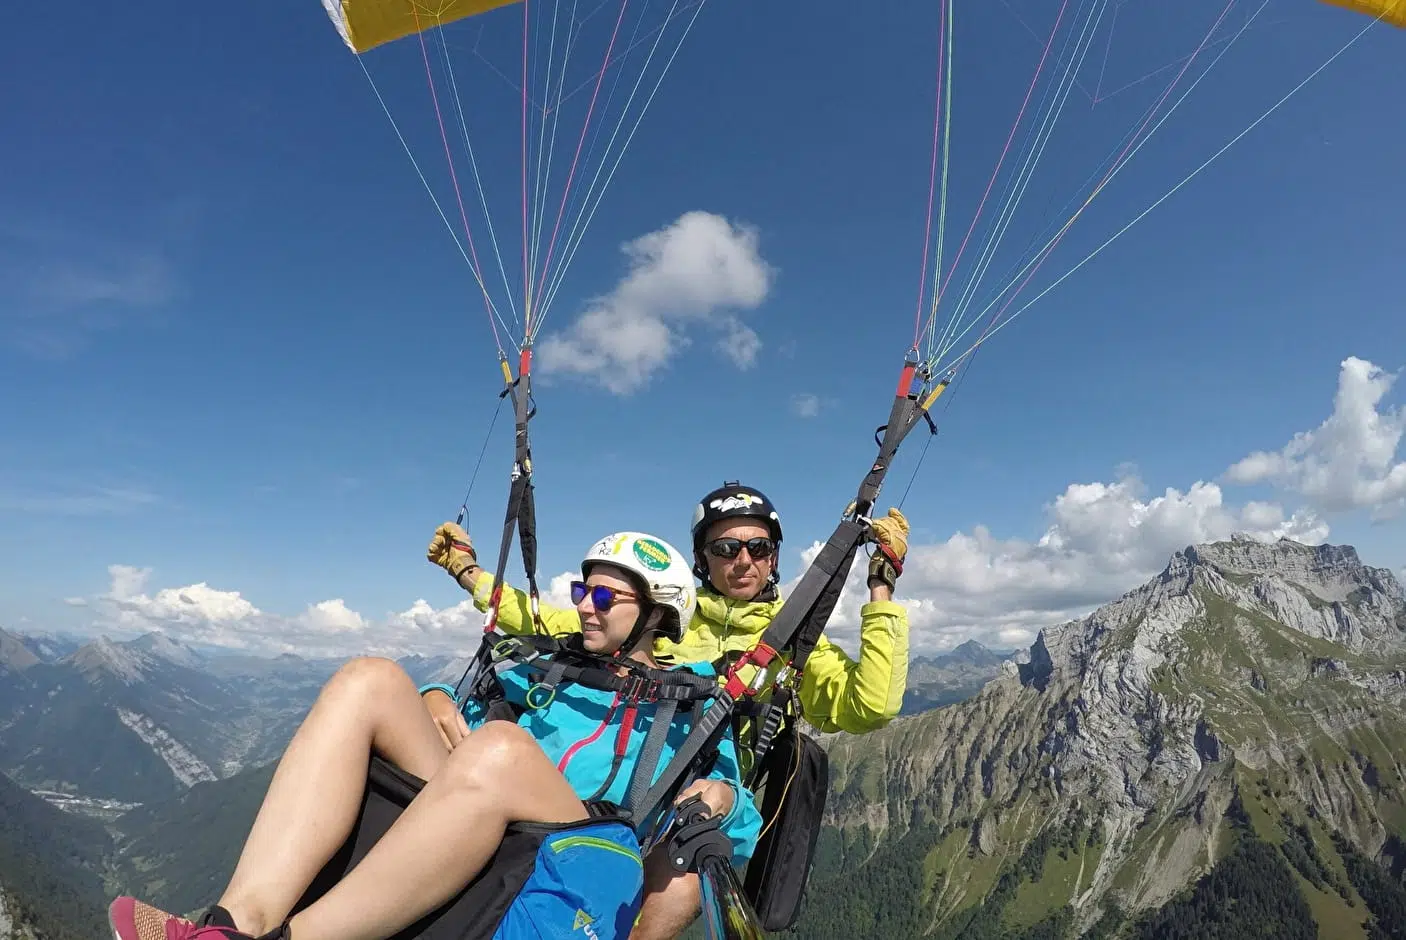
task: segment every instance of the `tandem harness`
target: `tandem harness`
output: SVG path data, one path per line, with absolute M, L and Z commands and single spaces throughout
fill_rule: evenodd
M 779 930 L 793 926 L 799 916 L 829 784 L 825 750 L 799 729 L 797 691 L 804 667 L 834 609 L 859 546 L 875 541 L 869 517 L 898 446 L 920 419 L 935 432 L 928 410 L 952 378 L 933 384 L 926 372 L 919 373 L 915 348 L 905 360 L 888 423 L 875 432 L 879 453 L 837 528 L 756 646 L 715 678 L 678 671 L 651 669 L 631 661 L 593 656 L 579 647 L 579 638 L 561 640 L 543 635 L 536 574 L 537 547 L 528 424 L 531 417 L 530 345 L 521 350 L 519 377 L 513 379 L 506 358 L 500 363 L 515 412 L 515 449 L 511 487 L 483 641 L 458 686 L 489 709 L 487 718 L 515 721 L 522 711 L 507 700 L 497 672 L 508 663 L 533 669 L 527 708 L 547 707 L 563 682 L 612 691 L 628 709 L 648 700 L 658 705 L 623 806 L 586 799 L 591 818 L 570 825 L 514 824 L 484 871 L 454 899 L 397 935 L 396 940 L 473 940 L 517 936 L 513 912 L 544 897 L 555 903 L 588 903 L 550 883 L 536 890 L 532 879 L 562 846 L 601 845 L 601 860 L 624 857 L 605 843 L 631 829 L 651 834 L 640 846 L 647 851 L 681 822 L 670 845 L 689 850 L 670 860 L 694 870 L 720 854 L 687 807 L 672 805 L 682 787 L 710 771 L 728 727 L 739 730 L 750 719 L 752 764 L 744 784 L 755 791 L 764 785 L 761 812 L 769 822 L 748 865 L 745 891 L 762 929 Z M 375 756 L 371 763 L 361 811 L 352 834 L 294 909 L 304 908 L 339 880 L 390 827 L 424 783 Z M 496 628 L 506 565 L 515 529 L 523 557 L 535 635 L 506 635 Z M 687 738 L 655 780 L 665 735 L 680 710 L 698 712 Z M 582 906 L 567 929 L 610 915 L 609 910 L 591 915 Z M 740 678 L 748 664 L 757 667 L 751 682 Z M 616 768 L 621 764 L 625 740 L 617 744 Z M 616 934 L 628 934 L 629 923 L 620 922 Z M 921 379 L 922 401 L 914 387 L 915 376 Z

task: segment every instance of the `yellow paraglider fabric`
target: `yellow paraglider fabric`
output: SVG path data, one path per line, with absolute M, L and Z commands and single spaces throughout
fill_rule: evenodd
M 1320 1 L 1379 18 L 1383 21 L 1399 27 L 1406 28 L 1406 0 L 1322 0 Z
M 358 54 L 385 43 L 440 25 L 523 1 L 519 0 L 323 0 L 324 7 L 347 45 Z

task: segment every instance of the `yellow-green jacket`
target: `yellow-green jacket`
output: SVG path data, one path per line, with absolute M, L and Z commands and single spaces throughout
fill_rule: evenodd
M 905 689 L 908 669 L 908 624 L 905 607 L 893 601 L 870 601 L 861 608 L 859 660 L 852 659 L 822 634 L 806 663 L 798 696 L 805 719 L 822 732 L 864 733 L 882 727 L 899 714 Z M 683 663 L 731 661 L 757 644 L 784 601 L 735 601 L 705 588 L 698 591 L 698 607 L 680 642 L 656 641 L 655 655 L 662 662 Z M 505 584 L 497 624 L 506 633 L 521 634 L 534 632 L 527 595 Z M 580 620 L 574 609 L 558 609 L 542 603 L 539 610 L 546 633 L 559 637 L 580 631 Z M 494 579 L 485 572 L 475 584 L 474 603 L 480 611 L 489 609 Z M 749 665 L 739 677 L 750 684 L 757 667 Z M 767 671 L 774 673 L 790 656 L 783 656 L 772 662 Z

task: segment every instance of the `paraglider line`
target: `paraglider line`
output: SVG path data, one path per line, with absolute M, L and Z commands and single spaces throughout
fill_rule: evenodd
M 951 159 L 952 97 L 954 56 L 953 41 L 955 29 L 955 10 L 953 0 L 947 0 L 946 7 L 947 25 L 946 48 L 946 73 L 942 163 L 943 161 L 936 255 L 933 271 L 932 299 L 934 308 L 931 317 L 935 319 L 937 298 L 942 285 L 942 271 L 948 214 L 949 179 Z M 935 346 L 936 338 L 934 333 L 928 332 L 928 353 L 931 358 Z
M 1375 21 L 1365 27 L 1336 52 L 1248 126 L 1213 154 L 1165 194 L 1091 252 L 1071 269 L 1018 309 L 987 335 L 992 334 L 1009 323 L 1072 275 L 1196 177 L 1222 155 L 1272 115 L 1303 88 L 1358 42 L 1365 33 L 1376 25 Z
M 936 345 L 941 351 L 950 347 L 951 335 L 960 323 L 960 317 L 967 295 L 982 275 L 983 263 L 989 252 L 994 250 L 994 240 L 999 241 L 1001 225 L 1011 207 L 1011 200 L 1021 179 L 1030 167 L 1031 155 L 1027 154 L 1025 165 L 1007 187 L 1004 198 L 1005 203 L 992 235 L 988 237 L 976 270 L 968 281 L 961 300 L 956 305 Z M 997 165 L 962 245 L 962 248 L 948 273 L 946 284 L 934 296 L 933 307 L 929 317 L 928 327 L 935 334 L 936 317 L 940 300 L 956 277 L 957 266 L 963 251 L 974 230 L 990 194 L 992 186 L 999 175 L 1000 169 L 1009 152 L 1016 131 L 1029 104 L 1030 96 L 1039 81 L 1045 59 L 1050 51 L 1047 44 L 1040 69 L 1037 69 L 1030 88 Z M 1049 125 L 1052 107 L 1040 121 L 1040 127 L 1033 136 L 1038 139 Z M 1066 65 L 1064 77 L 1068 78 L 1076 64 L 1072 60 Z M 1039 110 L 1045 110 L 1045 102 L 1052 95 L 1057 98 L 1057 93 L 1048 93 Z M 1058 32 L 1059 21 L 1049 39 L 1051 45 Z M 1092 21 L 1092 15 L 1086 23 L 1085 32 Z M 1065 83 L 1062 78 L 1058 85 L 1062 88 Z
M 703 10 L 706 0 L 697 4 L 693 14 L 658 77 L 618 153 L 589 213 L 584 214 L 584 223 L 579 216 L 580 230 L 573 245 L 569 235 L 567 242 L 569 249 L 559 264 L 552 288 L 544 305 L 544 311 L 551 303 L 564 280 L 566 271 L 584 239 L 584 235 L 603 200 L 606 192 L 648 110 L 688 36 Z M 643 70 L 631 94 L 631 101 L 643 80 L 644 74 Z M 663 36 L 662 31 L 649 55 L 651 60 Z M 623 112 L 615 133 L 624 125 L 625 117 Z M 607 145 L 607 153 L 614 141 L 615 134 Z M 604 169 L 604 160 L 596 173 Z M 628 111 L 629 105 L 628 100 L 624 108 Z M 577 229 L 574 223 L 573 232 Z
M 498 268 L 504 284 L 506 298 L 515 323 L 519 322 L 510 282 L 505 267 L 488 205 L 470 136 L 454 69 L 443 29 L 437 31 L 439 36 L 444 64 L 450 81 L 451 90 L 459 119 L 461 133 L 470 164 Z
M 475 246 L 458 182 L 447 134 L 439 103 L 427 49 L 423 34 L 419 27 L 418 13 L 416 13 L 416 28 L 434 110 L 446 156 L 452 185 L 454 190 L 472 260 L 472 267 L 482 292 L 486 310 L 497 344 L 501 347 L 494 316 L 495 312 L 487 289 L 482 277 Z
M 638 35 L 638 23 L 636 29 L 635 38 L 619 53 L 613 56 L 605 63 L 604 68 L 608 69 L 624 59 L 636 48 L 646 42 L 653 35 L 667 28 L 669 23 L 692 8 L 700 5 L 706 0 L 693 0 L 681 7 L 675 2 L 671 12 L 662 23 L 642 35 Z M 594 73 L 587 77 L 562 99 L 557 106 L 568 101 L 587 87 L 597 77 Z
M 529 217 L 527 188 L 528 138 L 528 40 L 530 25 L 528 8 L 530 0 L 523 0 L 522 92 L 521 115 L 521 160 L 522 261 L 524 284 L 524 337 L 531 338 L 531 301 L 532 271 L 529 265 Z
M 987 329 L 983 331 L 977 343 L 986 338 L 990 333 L 991 327 L 1007 310 L 1032 279 L 1049 258 L 1051 253 L 1055 252 L 1055 247 L 1059 245 L 1077 220 L 1079 216 L 1084 214 L 1084 209 L 1087 209 L 1098 195 L 1119 170 L 1129 162 L 1124 157 L 1130 157 L 1129 150 L 1133 146 L 1133 142 L 1137 139 L 1152 121 L 1153 115 L 1159 107 L 1171 96 L 1171 92 L 1187 71 L 1191 65 L 1204 50 L 1211 38 L 1220 27 L 1220 22 L 1222 22 L 1230 12 L 1230 8 L 1234 7 L 1236 0 L 1231 0 L 1226 5 L 1225 10 L 1220 11 L 1220 15 L 1202 40 L 1201 45 L 1197 46 L 1197 51 L 1191 53 L 1191 57 L 1182 65 L 1181 70 L 1162 93 L 1157 103 L 1153 105 L 1153 111 L 1149 113 L 1143 123 L 1133 135 L 1133 138 L 1128 140 L 1128 145 L 1123 146 L 1123 152 L 1119 154 L 1114 161 L 1114 166 L 1110 167 L 1107 174 L 1104 177 L 1088 196 L 1084 203 L 1074 214 L 1070 216 L 1069 222 L 1064 223 L 1064 228 L 1060 229 L 1043 250 L 1039 258 L 1021 283 L 1011 295 L 991 317 L 990 322 L 987 323 Z M 1185 93 L 1167 112 L 1163 117 L 1164 122 L 1186 98 Z M 1209 69 L 1202 73 L 1200 78 L 1187 89 L 1187 94 L 1191 94 L 1195 89 L 1201 80 L 1209 73 Z M 1137 145 L 1137 149 L 1142 149 L 1142 145 L 1151 139 L 1157 128 L 1153 128 L 1151 132 L 1140 141 Z M 1250 27 L 1250 22 L 1247 22 L 1236 35 L 1243 35 L 1244 30 Z M 1215 67 L 1215 61 L 1210 64 Z M 1161 127 L 1161 121 L 1157 126 Z
M 1177 66 L 1196 54 L 1194 53 L 1179 58 L 1119 87 L 1115 90 L 1096 99 L 1093 104 L 1098 105 Z M 1208 49 L 1234 41 L 1238 36 L 1227 36 L 1210 43 L 1206 48 Z
M 1008 0 L 1001 0 L 1002 4 L 1012 16 L 1037 43 L 1043 41 L 1039 33 L 1029 25 L 1018 13 Z M 1076 78 L 1075 83 L 1082 93 L 1092 101 L 1094 100 L 1093 95 L 1079 83 Z
M 549 184 L 559 122 L 559 115 L 556 108 L 547 108 L 542 113 L 539 129 L 536 172 L 533 188 L 533 214 L 530 242 L 533 250 L 529 257 L 529 270 L 535 270 L 536 264 L 535 250 L 539 243 L 544 214 L 541 210 L 543 205 L 545 188 Z M 552 75 L 560 7 L 560 0 L 556 0 L 554 4 L 544 102 L 550 98 Z M 564 84 L 572 46 L 570 39 L 570 24 L 568 24 L 568 36 L 558 81 L 558 98 Z M 547 116 L 551 115 L 551 140 L 549 145 L 546 140 Z M 573 0 L 571 18 L 573 22 L 576 4 Z M 543 157 L 544 153 L 546 157 L 545 173 L 543 169 Z
M 926 288 L 929 253 L 931 243 L 933 216 L 937 192 L 937 172 L 943 111 L 942 106 L 944 88 L 943 73 L 946 57 L 947 4 L 943 3 L 941 11 L 938 42 L 939 52 L 935 83 L 934 113 L 929 187 L 918 298 L 915 313 L 914 347 L 921 339 L 921 318 Z
M 1115 3 L 1112 21 L 1111 19 L 1104 55 L 1094 93 L 1091 97 L 1091 107 L 1098 104 L 1109 58 L 1110 58 L 1112 42 L 1116 28 L 1116 24 L 1118 13 L 1121 8 L 1121 3 Z
M 1190 95 L 1229 52 L 1230 45 L 1227 45 L 1189 87 L 1147 133 L 1140 142 L 1136 137 L 1156 113 L 1162 101 L 1154 102 L 1143 114 L 1123 137 L 1121 142 L 1115 146 L 1115 150 L 1121 149 L 1117 157 L 1105 158 L 1100 164 L 1109 163 L 1105 183 L 1124 168 L 1129 161 L 1140 151 L 1180 107 Z M 1003 279 L 1005 286 L 1001 288 L 983 310 L 983 314 L 997 305 L 1002 297 L 1015 286 L 1016 281 L 1039 260 L 1041 254 L 1052 247 L 1052 242 L 1059 236 L 1053 236 L 1035 254 L 1018 267 L 1014 273 Z M 1260 5 L 1229 41 L 1231 45 L 1240 38 L 1268 4 L 1268 0 L 1262 0 Z M 949 350 L 961 336 L 965 335 L 975 325 L 974 321 L 952 338 L 950 342 L 939 351 L 938 358 Z M 1096 170 L 1076 188 L 1076 193 L 1080 191 L 1102 171 Z M 1022 252 L 1022 258 L 1027 255 L 1031 246 L 1039 239 L 1035 237 L 1031 241 Z M 1076 200 L 1077 196 L 1070 199 L 1061 210 L 1061 214 Z M 1213 25 L 1207 35 L 1213 35 L 1217 26 Z M 1168 91 L 1176 85 L 1175 79 L 1168 87 Z M 987 327 L 995 320 L 997 316 L 993 316 Z M 963 315 L 968 304 L 963 303 Z M 1071 219 L 1061 225 L 1071 224 Z M 1075 212 L 1074 219 L 1079 215 Z
M 486 434 L 466 491 L 462 505 L 462 511 L 466 516 L 467 510 L 467 504 L 471 495 L 478 474 L 497 419 L 501 411 L 503 402 L 506 400 L 506 396 L 500 396 L 487 432 Z M 462 517 L 459 524 L 463 524 Z
M 1041 105 L 1044 115 L 1034 136 L 1035 142 L 1026 154 L 1024 162 L 1006 193 L 1005 201 L 995 227 L 988 238 L 974 270 L 957 304 L 944 338 L 961 322 L 980 282 L 985 278 L 996 252 L 1004 238 L 1025 195 L 1074 88 L 1073 78 L 1086 60 L 1097 33 L 1097 26 L 1109 2 L 1103 0 L 1096 13 L 1092 11 L 1085 22 L 1064 73 L 1048 100 L 1048 107 Z
M 585 152 L 585 166 L 592 165 L 606 123 L 603 119 L 596 122 L 592 130 L 590 143 Z M 578 207 L 588 204 L 592 190 L 588 187 L 584 195 L 580 189 L 573 193 L 568 207 L 577 208 L 573 216 L 572 234 L 577 229 L 576 224 L 583 210 Z M 624 72 L 624 68 L 616 70 L 602 112 L 607 112 L 615 98 Z M 553 110 L 554 123 L 552 145 L 554 150 L 556 141 L 556 126 L 555 121 L 565 100 L 561 95 L 564 86 L 565 72 L 558 88 L 558 99 Z M 643 20 L 643 12 L 636 21 L 630 38 L 631 42 L 625 53 L 640 43 L 637 39 Z M 592 187 L 599 176 L 599 169 L 609 157 L 609 148 L 600 157 L 596 172 L 592 178 Z M 540 214 L 537 223 L 537 229 L 534 233 L 534 245 L 540 244 L 542 218 Z M 622 110 L 621 117 L 616 123 L 617 130 L 625 118 L 630 103 L 633 99 L 633 88 L 632 95 Z M 641 70 L 641 81 L 652 59 L 652 54 L 646 60 Z M 648 10 L 649 0 L 645 0 L 644 9 Z M 615 56 L 612 61 L 618 61 L 623 57 Z M 611 142 L 616 138 L 612 132 Z M 568 239 L 572 236 L 569 232 Z M 652 33 L 659 30 L 651 30 Z
M 423 185 L 441 219 L 464 260 L 469 266 L 482 291 L 491 311 L 490 323 L 498 350 L 501 354 L 503 349 L 494 318 L 501 319 L 478 272 L 474 270 L 468 254 L 458 238 L 453 226 L 430 185 L 378 87 L 360 56 L 353 56 L 363 72 L 392 128 Z
M 557 218 L 555 222 L 539 284 L 539 290 L 545 285 L 547 273 L 550 266 L 559 229 L 573 181 L 580 154 L 593 113 L 598 94 L 605 70 L 603 66 L 597 77 L 595 86 L 568 174 Z M 620 10 L 605 55 L 608 62 L 628 4 L 628 0 L 622 0 Z
M 960 246 L 951 270 L 955 270 L 980 217 L 1005 158 L 1041 75 L 1051 47 L 1064 14 L 1067 9 L 1069 0 L 1063 0 L 1054 28 L 1045 45 L 1034 76 L 1007 139 L 1005 145 L 979 204 L 976 213 Z M 940 302 L 941 296 L 950 284 L 950 277 L 948 284 L 944 285 L 935 302 Z
M 1076 221 L 1111 180 L 1156 132 L 1226 53 L 1229 47 L 1205 70 L 1150 131 L 1134 148 L 1132 143 L 1148 126 L 1156 112 L 1164 103 L 1196 57 L 1203 49 L 1237 0 L 1230 0 L 1195 52 L 1168 86 L 1115 160 L 1113 166 L 1076 211 L 1027 266 L 1028 273 L 1006 301 L 992 315 L 976 342 L 978 346 L 995 331 L 993 326 L 1032 279 Z M 1248 21 L 1237 36 L 1250 26 Z M 997 295 L 997 299 L 1006 292 L 1004 289 Z M 996 305 L 994 299 L 987 309 Z M 1269 2 L 1265 0 L 1260 9 Z

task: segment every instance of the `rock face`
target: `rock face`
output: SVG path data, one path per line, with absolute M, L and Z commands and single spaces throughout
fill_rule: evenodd
M 1079 818 L 1089 835 L 1076 870 L 1055 900 L 1073 907 L 1075 926 L 1095 923 L 1112 902 L 1125 912 L 1159 905 L 1206 870 L 1221 853 L 1224 812 L 1237 795 L 1275 818 L 1306 813 L 1376 854 L 1390 833 L 1388 821 L 1406 809 L 1406 768 L 1396 746 L 1406 735 L 1406 594 L 1391 571 L 1363 566 L 1353 548 L 1237 539 L 1178 551 L 1158 577 L 1082 619 L 1042 630 L 1025 665 L 1007 667 L 974 700 L 897 722 L 872 735 L 829 737 L 833 786 L 827 814 L 839 841 L 837 872 L 852 872 L 881 845 L 920 831 L 933 834 L 921 868 L 932 876 L 924 906 L 935 929 L 991 893 L 998 868 L 977 862 L 981 857 L 1018 858 L 1041 833 Z

